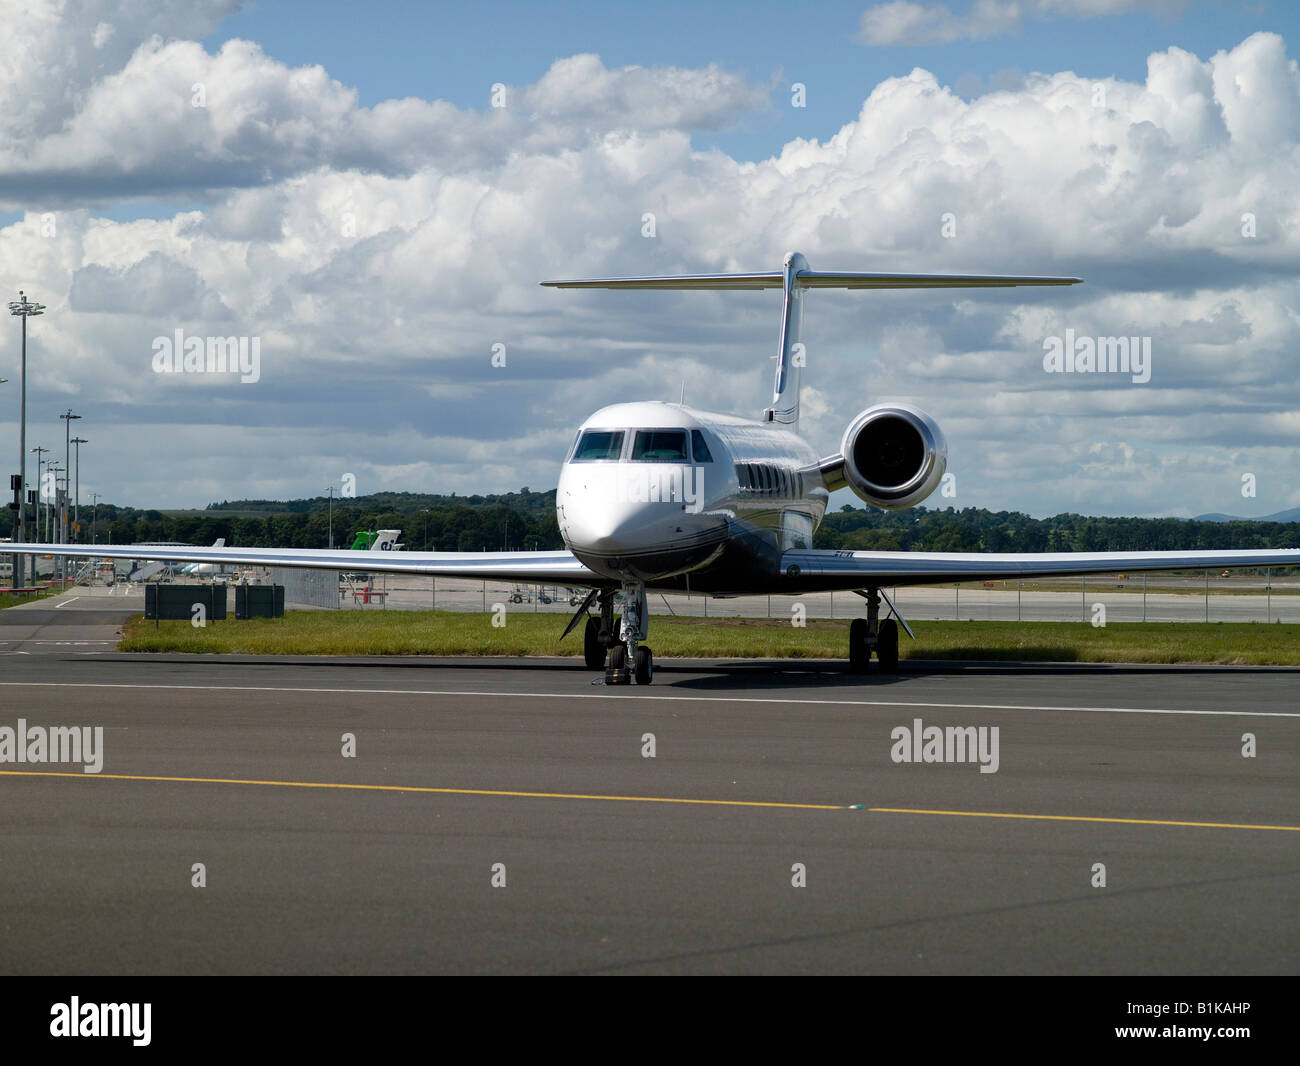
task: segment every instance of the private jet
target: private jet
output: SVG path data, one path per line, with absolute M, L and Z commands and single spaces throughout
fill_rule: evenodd
M 848 626 L 848 658 L 852 669 L 866 673 L 873 655 L 881 673 L 899 669 L 899 627 L 914 635 L 884 589 L 898 585 L 1142 571 L 1300 565 L 1300 549 L 1073 553 L 957 553 L 817 550 L 812 543 L 832 492 L 846 486 L 867 504 L 887 510 L 917 506 L 938 488 L 946 471 L 948 445 L 935 419 L 907 403 L 885 402 L 868 406 L 845 427 L 838 453 L 822 458 L 798 433 L 801 370 L 807 361 L 802 332 L 804 298 L 810 289 L 931 289 L 1074 285 L 1082 279 L 1070 277 L 813 272 L 802 253 L 790 252 L 780 271 L 544 281 L 543 286 L 567 289 L 734 291 L 780 289 L 783 295 L 772 402 L 757 419 L 705 411 L 667 402 L 620 403 L 596 411 L 579 427 L 560 468 L 556 517 L 567 550 L 499 553 L 375 552 L 367 570 L 588 588 L 563 636 L 584 622 L 584 662 L 612 685 L 653 682 L 647 591 L 680 591 L 711 596 L 782 595 L 848 590 L 862 595 L 866 614 Z M 149 559 L 335 569 L 356 567 L 355 550 L 215 548 L 151 549 Z M 85 554 L 74 546 L 14 544 L 5 553 Z M 139 551 L 128 546 L 96 546 L 97 557 L 131 558 Z

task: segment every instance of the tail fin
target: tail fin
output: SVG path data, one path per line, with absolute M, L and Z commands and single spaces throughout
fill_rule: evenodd
M 763 414 L 763 420 L 793 426 L 797 425 L 799 414 L 800 384 L 800 372 L 805 363 L 805 350 L 801 340 L 803 313 L 803 287 L 799 282 L 800 274 L 808 270 L 806 258 L 796 251 L 785 256 L 782 280 L 784 298 L 772 404 Z
M 784 292 L 781 330 L 772 405 L 764 413 L 764 420 L 795 426 L 799 412 L 799 372 L 805 361 L 801 342 L 803 289 L 816 288 L 880 289 L 980 288 L 1031 285 L 1071 285 L 1081 282 L 1080 278 L 1045 276 L 914 274 L 875 272 L 811 272 L 804 255 L 792 251 L 785 256 L 783 271 L 766 273 L 701 274 L 544 281 L 543 286 L 562 288 L 689 290 L 718 290 L 731 291 L 781 288 Z

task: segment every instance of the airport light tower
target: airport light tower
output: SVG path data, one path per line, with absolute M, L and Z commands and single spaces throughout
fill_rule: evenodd
M 48 542 L 55 544 L 60 543 L 60 520 L 62 501 L 66 494 L 60 487 L 62 476 L 65 472 L 53 459 L 46 470 L 54 475 L 54 498 L 52 503 L 48 505 L 47 517 L 48 527 Z M 54 568 L 53 573 L 56 578 L 62 573 L 63 562 L 62 557 L 57 557 L 54 562 Z
M 60 415 L 60 419 L 65 420 L 65 463 L 64 468 L 65 482 L 71 471 L 71 445 L 70 428 L 72 420 L 80 420 L 82 416 L 73 414 L 70 407 L 67 412 Z M 66 491 L 59 507 L 59 534 L 57 542 L 64 544 L 69 543 L 66 501 L 67 495 Z M 61 556 L 61 573 L 65 578 L 67 573 L 66 560 Z
M 25 438 L 26 416 L 26 342 L 28 317 L 37 316 L 44 312 L 45 306 L 28 300 L 20 289 L 18 301 L 11 301 L 8 305 L 11 315 L 21 318 L 22 325 L 20 387 L 20 423 L 18 491 L 15 528 L 17 538 L 20 542 L 26 540 L 25 509 L 26 505 L 25 482 L 25 459 L 26 453 Z M 21 587 L 26 581 L 20 581 L 20 576 L 26 569 L 26 556 L 14 555 L 12 575 L 14 588 Z M 34 573 L 35 562 L 33 558 L 32 563 Z
M 44 490 L 42 474 L 43 460 L 43 454 L 50 451 L 50 449 L 39 446 L 30 450 L 38 455 L 38 487 L 36 521 L 37 529 L 36 538 L 38 542 L 42 539 L 42 523 L 44 503 Z M 35 579 L 35 570 L 32 575 Z
M 81 443 L 90 443 L 86 438 L 72 438 L 72 444 L 76 447 L 73 504 L 73 525 L 79 542 L 80 531 L 79 518 L 79 447 Z

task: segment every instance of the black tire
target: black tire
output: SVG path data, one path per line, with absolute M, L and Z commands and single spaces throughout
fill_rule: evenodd
M 860 673 L 867 673 L 869 669 L 870 651 L 867 644 L 868 624 L 865 619 L 854 619 L 851 623 L 849 634 L 849 662 L 851 672 Z
M 606 684 L 627 684 L 631 681 L 626 667 L 626 647 L 620 643 L 611 647 L 606 667 Z
M 885 673 L 894 673 L 898 672 L 899 654 L 899 643 L 898 626 L 895 620 L 891 618 L 880 623 L 876 652 L 880 670 Z
M 610 630 L 606 638 L 606 646 L 611 648 L 620 644 L 621 618 L 617 615 L 613 617 Z
M 638 686 L 651 684 L 653 679 L 653 658 L 651 648 L 642 645 L 637 647 L 635 658 L 635 681 Z
M 599 640 L 600 623 L 598 618 L 589 616 L 586 621 L 584 632 L 584 652 L 585 666 L 589 669 L 600 669 L 604 667 L 607 651 L 606 647 Z

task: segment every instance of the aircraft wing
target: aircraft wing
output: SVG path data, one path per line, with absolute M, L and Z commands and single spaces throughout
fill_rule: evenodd
M 355 571 L 586 586 L 607 585 L 568 551 L 502 552 L 433 552 L 327 549 L 204 547 L 158 547 L 119 545 L 58 545 L 23 543 L 0 544 L 0 555 L 31 554 L 84 558 L 141 559 L 169 563 L 211 563 Z
M 1160 551 L 1146 552 L 982 553 L 899 552 L 810 550 L 788 550 L 781 555 L 781 568 L 786 578 L 810 589 L 852 589 L 875 585 L 900 585 L 1031 577 L 1078 576 L 1101 573 L 1300 566 L 1300 549 Z

